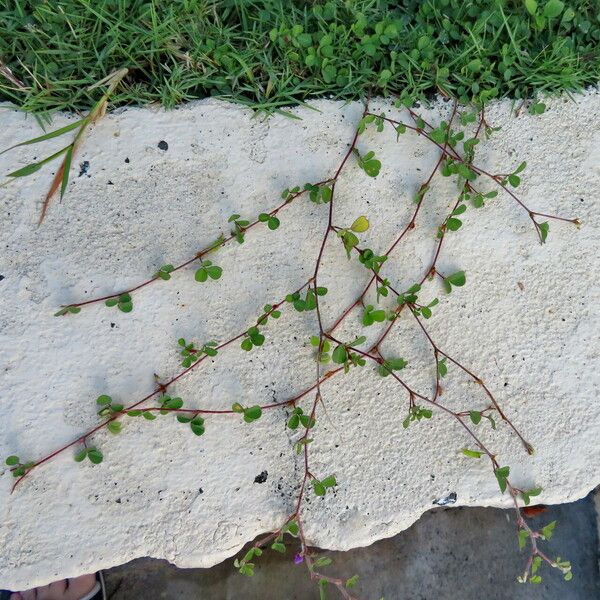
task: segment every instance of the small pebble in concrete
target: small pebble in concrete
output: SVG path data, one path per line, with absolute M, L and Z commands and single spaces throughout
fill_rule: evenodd
M 254 482 L 254 483 L 258 483 L 261 484 L 267 481 L 268 474 L 269 473 L 265 470 L 255 477 Z
M 457 494 L 454 492 L 452 492 L 446 496 L 440 498 L 433 501 L 433 504 L 440 506 L 445 506 L 450 505 L 455 503 L 457 499 Z
M 164 151 L 168 150 L 168 146 L 169 147 L 167 142 L 163 140 L 161 140 L 158 144 L 158 148 Z

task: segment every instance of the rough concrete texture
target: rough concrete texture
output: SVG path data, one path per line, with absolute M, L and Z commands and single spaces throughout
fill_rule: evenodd
M 98 304 L 65 319 L 51 316 L 59 305 L 130 287 L 168 262 L 180 263 L 224 232 L 231 212 L 250 218 L 276 205 L 283 187 L 330 178 L 351 140 L 362 106 L 322 101 L 294 111 L 302 120 L 277 116 L 265 121 L 236 106 L 206 100 L 174 111 L 122 110 L 105 117 L 89 135 L 78 157 L 64 202 L 54 204 L 44 225 L 36 227 L 39 205 L 56 165 L 2 189 L 0 334 L 1 456 L 16 453 L 24 459 L 41 457 L 97 423 L 95 397 L 105 392 L 128 405 L 154 389 L 154 372 L 167 379 L 180 370 L 176 339 L 223 341 L 252 325 L 266 302 L 276 302 L 310 277 L 326 222 L 326 209 L 302 199 L 286 207 L 279 230 L 253 229 L 244 245 L 230 244 L 213 258 L 225 270 L 219 282 L 195 283 L 192 268 L 136 293 L 130 315 Z M 469 284 L 446 296 L 436 280 L 425 288 L 422 298 L 441 297 L 429 327 L 438 344 L 481 375 L 537 451 L 529 457 L 505 424 L 495 432 L 480 425 L 484 441 L 509 465 L 515 486 L 543 486 L 542 503 L 557 503 L 581 498 L 598 483 L 600 415 L 595 408 L 597 396 L 598 319 L 597 200 L 600 194 L 600 97 L 596 90 L 576 97 L 552 100 L 545 115 L 513 117 L 509 101 L 488 107 L 487 120 L 503 129 L 482 145 L 477 161 L 491 172 L 506 172 L 528 160 L 519 194 L 533 209 L 582 219 L 583 227 L 552 222 L 547 245 L 540 247 L 528 217 L 506 194 L 464 214 L 464 228 L 448 236 L 439 264 L 442 273 L 465 269 Z M 297 436 L 284 428 L 289 409 L 267 410 L 260 421 L 249 426 L 237 416 L 208 417 L 202 439 L 170 417 L 156 421 L 128 420 L 120 437 L 102 431 L 92 438 L 106 456 L 102 465 L 74 464 L 71 450 L 40 468 L 10 496 L 11 476 L 6 468 L 1 476 L 0 583 L 20 589 L 145 556 L 164 558 L 182 567 L 209 567 L 232 555 L 256 535 L 280 526 L 291 510 L 302 469 L 291 448 Z M 399 424 L 407 411 L 407 397 L 390 378 L 379 378 L 371 365 L 328 380 L 311 451 L 311 470 L 320 477 L 334 473 L 340 485 L 323 499 L 308 495 L 304 516 L 307 539 L 323 548 L 346 549 L 366 545 L 409 527 L 437 499 L 455 491 L 458 505 L 508 507 L 486 462 L 461 458 L 460 448 L 470 443 L 465 431 L 441 413 L 405 431 Z M 248 405 L 286 400 L 314 382 L 315 364 L 308 338 L 317 331 L 315 315 L 285 309 L 281 319 L 266 326 L 266 345 L 248 354 L 232 345 L 171 389 L 191 407 L 226 409 L 235 401 Z M 351 160 L 337 187 L 334 223 L 347 227 L 360 214 L 368 214 L 372 228 L 360 238 L 378 252 L 387 247 L 410 217 L 416 192 L 438 157 L 438 150 L 414 135 L 368 132 L 359 142 L 360 151 L 374 150 L 384 163 L 379 177 L 371 180 Z M 432 258 L 436 229 L 456 194 L 456 182 L 438 177 L 413 230 L 382 272 L 403 290 L 416 280 Z M 356 297 L 370 275 L 356 260 L 348 261 L 339 243 L 333 239 L 326 251 L 320 283 L 331 290 L 321 303 L 325 327 Z M 411 385 L 428 394 L 434 380 L 431 351 L 409 319 L 401 318 L 381 350 L 411 361 L 402 374 Z M 442 401 L 452 408 L 481 409 L 487 405 L 480 388 L 450 368 Z M 0 148 L 40 133 L 36 121 L 6 107 L 1 113 Z M 62 139 L 43 146 L 22 148 L 3 156 L 3 172 L 9 172 L 62 146 Z M 348 342 L 362 330 L 358 311 L 338 333 Z M 450 106 L 440 101 L 423 115 L 434 122 L 448 117 Z M 398 111 L 379 101 L 389 115 Z
M 542 570 L 544 579 L 541 585 L 524 585 L 516 582 L 516 574 L 520 573 L 525 559 L 516 547 L 514 533 L 514 514 L 510 511 L 494 509 L 445 509 L 430 511 L 407 530 L 392 538 L 377 542 L 366 548 L 326 554 L 335 561 L 327 570 L 347 578 L 359 572 L 360 578 L 355 590 L 358 597 L 375 600 L 479 600 L 589 600 L 600 598 L 600 578 L 598 572 L 598 541 L 595 529 L 595 515 L 592 497 L 570 504 L 553 506 L 530 522 L 539 527 L 557 518 L 559 525 L 550 545 L 551 550 L 572 560 L 574 579 L 565 583 L 558 571 Z M 141 559 L 105 572 L 110 600 L 137 600 L 144 598 L 163 600 L 308 600 L 320 598 L 317 587 L 309 578 L 305 567 L 291 565 L 291 557 L 268 552 L 258 561 L 255 576 L 250 579 L 239 575 L 229 560 L 210 569 L 179 569 L 164 561 Z M 329 598 L 337 598 L 333 590 Z

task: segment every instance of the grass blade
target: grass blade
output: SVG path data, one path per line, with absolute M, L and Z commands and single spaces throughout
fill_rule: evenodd
M 84 118 L 56 130 L 43 135 L 14 145 L 0 152 L 0 155 L 5 153 L 15 148 L 22 146 L 29 145 L 48 140 L 57 137 L 74 129 L 82 125 L 82 124 L 86 119 Z
M 73 146 L 71 146 L 67 152 L 64 161 L 63 167 L 63 171 L 60 194 L 61 201 L 66 190 L 68 184 L 69 178 L 69 173 L 71 165 L 73 154 Z
M 67 151 L 71 148 L 71 144 L 50 156 L 38 162 L 27 165 L 13 172 L 8 174 L 7 177 L 22 177 L 27 176 L 37 171 L 45 164 L 53 160 Z

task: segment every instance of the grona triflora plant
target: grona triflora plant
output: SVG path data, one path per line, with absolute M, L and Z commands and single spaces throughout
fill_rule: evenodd
M 117 435 L 128 418 L 156 419 L 158 415 L 173 415 L 196 436 L 202 436 L 212 420 L 224 414 L 254 424 L 266 410 L 280 411 L 289 429 L 296 434 L 294 449 L 302 466 L 297 496 L 281 526 L 253 544 L 249 550 L 234 562 L 240 573 L 250 576 L 265 547 L 285 554 L 289 537 L 299 540 L 293 562 L 305 564 L 323 599 L 329 588 L 336 588 L 343 598 L 349 600 L 359 577 L 355 576 L 345 581 L 321 572 L 332 561 L 311 547 L 303 529 L 303 505 L 307 495 L 324 496 L 337 485 L 336 474 L 315 472 L 311 464 L 311 443 L 319 433 L 318 412 L 323 403 L 323 382 L 332 377 L 342 377 L 350 371 L 373 365 L 372 376 L 393 378 L 407 399 L 403 427 L 419 426 L 419 422 L 439 413 L 459 423 L 471 439 L 469 447 L 461 448 L 464 458 L 488 461 L 501 493 L 510 495 L 516 515 L 519 548 L 529 547 L 528 559 L 518 581 L 536 584 L 542 580 L 539 570 L 543 563 L 560 570 L 568 581 L 572 576 L 570 562 L 547 556 L 539 545 L 553 535 L 555 521 L 536 531 L 528 523 L 521 507 L 543 491 L 538 486 L 522 490 L 511 483 L 510 467 L 500 462 L 496 453 L 483 443 L 477 429 L 488 426 L 495 430 L 499 421 L 509 427 L 530 455 L 534 450 L 503 411 L 491 390 L 476 373 L 438 345 L 426 326 L 439 300 L 423 300 L 421 295 L 430 280 L 440 279 L 447 294 L 468 282 L 464 271 L 442 272 L 437 264 L 447 235 L 454 235 L 462 226 L 461 215 L 468 210 L 479 210 L 500 191 L 509 196 L 530 219 L 541 244 L 547 240 L 550 220 L 579 224 L 578 220 L 538 212 L 529 208 L 515 193 L 526 165 L 524 161 L 509 173 L 490 173 L 474 163 L 476 149 L 482 138 L 495 131 L 487 122 L 483 111 L 459 110 L 455 102 L 449 121 L 433 127 L 407 105 L 409 119 L 404 120 L 364 110 L 348 149 L 336 170 L 321 180 L 282 191 L 279 205 L 250 219 L 234 214 L 229 219 L 230 231 L 179 265 L 164 264 L 149 279 L 118 293 L 64 306 L 56 313 L 56 317 L 75 314 L 88 305 L 101 303 L 127 313 L 134 309 L 134 296 L 153 283 L 170 280 L 176 273 L 193 264 L 195 280 L 204 286 L 224 275 L 214 256 L 225 244 L 243 244 L 247 234 L 262 226 L 276 232 L 287 206 L 303 198 L 321 207 L 324 213 L 323 236 L 316 252 L 312 273 L 302 286 L 265 307 L 252 325 L 228 339 L 197 344 L 182 338 L 176 342 L 183 369 L 166 381 L 158 382 L 153 392 L 129 404 L 120 404 L 107 395 L 97 397 L 99 424 L 47 455 L 35 460 L 24 460 L 14 455 L 5 459 L 16 479 L 12 491 L 35 470 L 65 451 L 73 451 L 75 461 L 103 462 L 102 450 L 93 444 L 94 433 L 104 428 Z M 186 406 L 182 398 L 170 395 L 175 383 L 234 343 L 244 352 L 255 352 L 263 345 L 268 326 L 279 319 L 285 309 L 314 313 L 315 331 L 309 342 L 314 348 L 316 371 L 314 383 L 287 400 L 263 405 L 246 406 L 236 402 L 228 409 L 214 410 Z M 437 163 L 416 194 L 412 215 L 388 249 L 381 254 L 361 244 L 360 236 L 370 228 L 368 215 L 361 215 L 348 225 L 336 211 L 335 189 L 343 170 L 361 168 L 368 177 L 377 177 L 382 164 L 372 151 L 360 154 L 356 142 L 368 127 L 380 132 L 392 127 L 398 137 L 411 132 L 429 141 L 440 151 Z M 433 258 L 417 281 L 398 283 L 385 277 L 386 266 L 399 244 L 411 233 L 435 175 L 457 179 L 459 193 L 437 230 Z M 322 260 L 327 244 L 342 244 L 349 260 L 357 260 L 371 275 L 361 294 L 326 329 L 319 301 L 329 291 L 319 282 Z M 401 376 L 407 360 L 381 352 L 381 344 L 401 317 L 414 320 L 431 350 L 431 373 L 435 382 L 433 394 L 426 395 L 410 386 Z M 452 410 L 442 402 L 442 379 L 454 368 L 478 385 L 488 405 L 482 410 Z M 359 312 L 363 327 L 380 326 L 380 334 L 374 343 L 366 345 L 366 335 L 344 340 L 337 333 L 339 326 L 350 314 Z M 497 189 L 485 193 L 479 186 L 480 180 L 490 180 Z M 393 310 L 382 306 L 380 298 L 396 297 Z

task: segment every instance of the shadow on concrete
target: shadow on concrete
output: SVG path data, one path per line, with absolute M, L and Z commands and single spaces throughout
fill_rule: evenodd
M 546 568 L 542 572 L 544 581 L 541 585 L 517 584 L 516 577 L 522 570 L 526 556 L 518 551 L 513 512 L 496 509 L 472 508 L 437 509 L 427 513 L 409 529 L 392 538 L 380 541 L 368 547 L 345 552 L 327 552 L 335 563 L 323 569 L 337 577 L 349 577 L 357 573 L 361 578 L 354 592 L 360 599 L 418 600 L 600 600 L 600 579 L 598 569 L 598 539 L 594 503 L 591 495 L 575 503 L 550 507 L 531 521 L 535 527 L 558 519 L 555 535 L 547 546 L 550 557 L 558 555 L 572 561 L 574 577 L 571 582 L 563 582 L 560 572 Z M 179 569 L 166 562 L 152 559 L 139 559 L 106 572 L 110 600 L 308 600 L 320 598 L 318 590 L 308 577 L 304 565 L 294 565 L 292 559 L 297 548 L 290 546 L 285 556 L 269 551 L 258 560 L 255 577 L 248 578 L 238 574 L 230 560 L 209 569 Z M 332 599 L 340 597 L 332 588 L 328 597 Z

